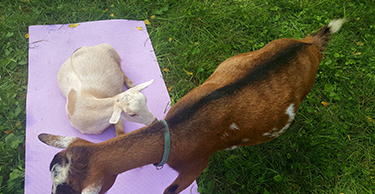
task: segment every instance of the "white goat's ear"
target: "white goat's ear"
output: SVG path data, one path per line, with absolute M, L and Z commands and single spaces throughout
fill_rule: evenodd
M 42 142 L 48 145 L 58 148 L 65 149 L 72 143 L 80 139 L 81 138 L 75 137 L 67 137 L 55 135 L 52 135 L 43 133 L 38 135 L 38 139 Z
M 112 124 L 117 124 L 119 122 L 121 115 L 122 109 L 120 107 L 116 106 L 115 107 L 111 117 L 109 121 L 111 125 Z
M 135 90 L 139 92 L 146 88 L 147 87 L 152 83 L 153 83 L 154 80 L 152 78 L 150 81 L 142 83 L 134 87 L 130 88 L 131 90 Z

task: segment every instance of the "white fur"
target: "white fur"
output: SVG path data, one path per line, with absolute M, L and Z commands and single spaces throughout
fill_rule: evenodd
M 69 145 L 70 144 L 79 138 L 77 137 L 65 137 L 59 136 L 58 139 L 54 140 L 51 140 L 49 145 L 51 145 L 51 146 L 63 149 L 66 149 Z
M 233 123 L 232 123 L 229 128 L 229 129 L 234 130 L 239 130 L 239 128 L 237 124 Z
M 231 146 L 231 147 L 224 149 L 227 150 L 232 150 L 237 148 L 239 146 Z
M 97 186 L 96 184 L 92 184 L 94 185 L 91 185 L 82 190 L 81 194 L 98 194 L 100 191 L 102 186 Z
M 331 34 L 335 33 L 336 32 L 340 29 L 342 25 L 345 21 L 345 19 L 339 19 L 337 20 L 332 20 L 328 25 L 329 28 L 330 26 L 330 30 Z
M 294 118 L 296 113 L 295 110 L 294 103 L 292 103 L 292 105 L 291 103 L 287 109 L 286 108 L 285 115 L 286 113 L 289 117 L 287 124 L 280 130 L 276 129 L 278 128 L 273 128 L 272 131 L 264 133 L 263 136 L 269 136 L 273 138 L 277 137 L 283 133 L 287 129 L 288 129 Z
M 107 44 L 100 44 L 100 45 L 89 47 L 85 46 L 76 50 L 69 59 L 64 62 L 58 74 L 58 84 L 63 96 L 67 98 L 66 111 L 72 125 L 82 133 L 91 134 L 98 134 L 104 131 L 109 125 L 118 123 L 120 119 L 135 122 L 142 123 L 147 125 L 152 123 L 157 118 L 149 112 L 146 102 L 146 98 L 140 91 L 144 89 L 154 81 L 152 80 L 134 87 L 134 83 L 124 74 L 121 68 L 121 59 L 113 47 Z M 131 88 L 123 92 L 123 87 L 124 83 Z
M 58 163 L 54 165 L 51 169 L 51 175 L 53 182 L 52 193 L 55 194 L 56 192 L 57 186 L 62 184 L 65 183 L 67 178 L 68 178 L 70 166 L 71 164 L 71 155 L 67 155 L 68 163 L 65 164 L 65 166 L 62 166 L 62 165 Z

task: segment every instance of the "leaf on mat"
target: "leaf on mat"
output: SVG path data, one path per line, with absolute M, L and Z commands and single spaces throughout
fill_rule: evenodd
M 25 38 L 29 38 L 29 33 L 27 33 L 26 35 L 25 33 Z
M 183 68 L 184 71 L 189 75 L 193 75 L 193 73 L 188 71 Z
M 171 71 L 167 68 L 164 68 L 163 71 L 167 72 Z
M 140 27 L 138 26 L 135 28 L 141 31 L 144 30 Z
M 171 86 L 167 88 L 169 92 L 171 90 L 173 86 Z
M 326 106 L 330 103 L 322 101 L 321 104 L 324 106 Z
M 80 25 L 79 23 L 73 23 L 75 24 L 70 24 L 69 26 L 70 28 L 74 28 Z
M 144 22 L 146 25 L 150 25 L 150 21 L 147 19 L 145 19 Z

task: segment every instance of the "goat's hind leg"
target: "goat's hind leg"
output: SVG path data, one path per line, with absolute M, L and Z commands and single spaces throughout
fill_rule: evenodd
M 126 73 L 123 73 L 124 84 L 128 89 L 131 88 L 135 86 L 134 82 L 128 77 L 124 74 Z

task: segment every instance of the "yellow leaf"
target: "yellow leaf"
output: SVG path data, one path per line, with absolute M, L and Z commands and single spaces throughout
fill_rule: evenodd
M 113 13 L 109 16 L 114 17 L 114 14 Z
M 368 116 L 365 117 L 367 118 L 369 122 L 373 122 L 371 118 Z
M 13 130 L 8 130 L 10 131 L 4 131 L 5 133 L 9 135 L 12 134 Z
M 135 28 L 141 31 L 144 30 L 140 27 L 138 26 Z
M 167 68 L 164 68 L 163 71 L 167 72 L 171 71 Z
M 167 88 L 169 92 L 172 88 L 172 86 L 171 86 Z
M 150 21 L 147 19 L 145 19 L 144 22 L 146 25 L 150 25 Z
M 322 101 L 321 104 L 324 106 L 326 106 L 330 103 Z
M 26 35 L 25 33 L 25 38 L 29 38 L 29 33 L 27 33 Z
M 110 9 L 106 8 L 108 9 L 105 9 L 105 13 L 106 12 Z
M 353 52 L 352 53 L 354 56 L 361 55 L 361 52 L 356 52 L 358 53 Z
M 189 75 L 193 75 L 193 73 L 188 71 L 184 69 L 183 70 Z
M 149 18 L 154 19 L 155 19 L 155 17 L 157 16 L 153 15 Z
M 171 36 L 168 40 L 170 43 L 172 40 Z
M 365 44 L 362 42 L 355 42 L 355 44 L 359 46 L 363 46 Z
M 15 125 L 16 126 L 20 126 L 22 124 L 20 122 L 16 122 Z
M 351 140 L 350 137 L 350 135 L 348 135 L 349 142 Z
M 194 44 L 195 46 L 199 45 L 199 42 L 195 42 Z
M 75 24 L 70 24 L 69 26 L 70 28 L 74 28 L 80 25 L 78 24 L 80 23 L 73 23 Z

